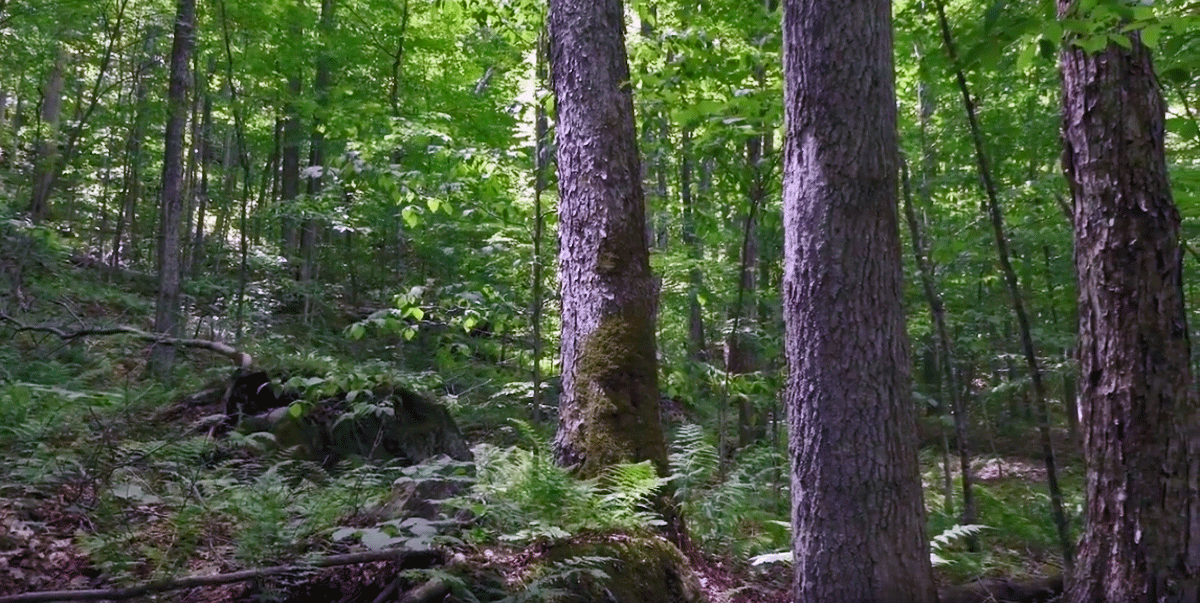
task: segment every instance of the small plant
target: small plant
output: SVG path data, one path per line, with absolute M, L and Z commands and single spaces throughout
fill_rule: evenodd
M 935 567 L 943 566 L 955 563 L 957 559 L 943 557 L 940 553 L 947 552 L 943 550 L 953 541 L 975 535 L 988 528 L 988 526 L 977 524 L 959 524 L 948 528 L 933 538 L 930 543 L 930 556 L 931 564 Z
M 476 535 L 481 540 L 494 539 L 517 542 L 528 542 L 543 538 L 564 538 L 584 530 L 637 529 L 660 524 L 662 520 L 650 508 L 650 503 L 664 484 L 649 462 L 617 465 L 604 475 L 593 480 L 579 480 L 553 462 L 545 440 L 527 422 L 512 420 L 531 446 L 528 450 L 517 446 L 503 448 L 482 444 L 474 448 L 477 467 L 477 479 L 469 495 L 456 500 L 454 504 L 468 509 L 485 521 L 490 530 Z

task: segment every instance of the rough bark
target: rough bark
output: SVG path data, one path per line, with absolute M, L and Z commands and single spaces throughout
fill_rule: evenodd
M 1087 472 L 1087 520 L 1075 573 L 1065 600 L 1077 603 L 1196 602 L 1200 589 L 1200 437 L 1196 399 L 1190 391 L 1189 341 L 1182 292 L 1182 252 L 1180 246 L 1180 216 L 1172 200 L 1164 152 L 1164 105 L 1149 51 L 1134 34 L 1129 51 L 1114 43 L 1092 55 L 1069 42 L 1062 52 L 1064 169 L 1072 191 L 1079 306 L 1080 402 Z M 1070 16 L 1070 2 L 1058 1 L 1060 18 Z
M 170 337 L 178 337 L 181 331 L 181 238 L 183 205 L 184 133 L 187 118 L 190 57 L 194 44 L 195 0 L 178 0 L 170 67 L 170 79 L 168 93 L 168 118 L 166 127 L 158 244 L 158 267 L 159 289 L 156 303 L 154 332 Z M 151 357 L 152 372 L 160 379 L 167 378 L 174 365 L 174 347 L 159 345 L 154 348 Z
M 789 378 L 785 396 L 790 426 L 789 454 L 792 460 L 794 600 L 828 603 L 924 603 L 936 600 L 926 538 L 903 307 L 897 207 L 898 164 L 890 1 L 872 0 L 850 3 L 831 0 L 784 0 L 784 53 L 786 142 L 784 165 L 784 307 Z
M 559 172 L 559 281 L 561 285 L 563 391 L 555 450 L 558 463 L 578 466 L 582 475 L 595 475 L 615 462 L 651 460 L 664 475 L 667 469 L 667 454 L 660 416 L 655 337 L 656 288 L 651 276 L 648 249 L 644 234 L 645 210 L 624 39 L 623 9 L 621 0 L 551 0 L 548 20 L 552 77 L 557 103 L 557 161 Z

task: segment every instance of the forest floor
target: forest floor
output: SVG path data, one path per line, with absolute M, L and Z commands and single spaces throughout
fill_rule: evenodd
M 64 342 L 48 333 L 16 337 L 0 354 L 0 552 L 0 597 L 22 592 L 126 586 L 178 576 L 211 575 L 302 560 L 310 553 L 347 553 L 357 544 L 333 539 L 351 517 L 361 516 L 365 499 L 387 494 L 400 473 L 396 467 L 366 466 L 340 474 L 292 459 L 279 451 L 263 452 L 261 438 L 234 432 L 215 439 L 205 428 L 224 407 L 180 404 L 196 392 L 225 382 L 230 372 L 223 359 L 197 354 L 184 358 L 185 383 L 170 391 L 145 379 L 145 345 L 117 337 Z M 961 540 L 935 538 L 953 531 L 960 521 L 953 510 L 942 510 L 940 455 L 927 449 L 922 456 L 931 538 L 943 563 L 935 570 L 942 584 L 970 583 L 981 578 L 1029 578 L 1054 574 L 1056 553 L 1042 466 L 1025 437 L 991 444 L 994 454 L 975 458 L 980 549 L 971 552 Z M 781 563 L 751 566 L 746 557 L 787 547 L 777 524 L 787 522 L 785 503 L 747 522 L 709 517 L 709 530 L 739 550 L 709 543 L 687 552 L 690 562 L 712 603 L 782 603 L 791 600 L 791 566 Z M 36 292 L 30 298 L 63 300 L 28 317 L 28 324 L 60 324 L 60 307 L 71 311 L 77 323 L 101 324 L 119 317 L 124 324 L 146 325 L 152 301 L 96 282 L 86 286 Z M 463 432 L 501 448 L 523 440 L 510 421 L 528 411 L 523 402 L 500 407 L 501 394 L 479 400 L 457 393 L 445 396 L 467 420 Z M 372 601 L 403 564 L 376 561 L 359 567 L 320 570 L 323 583 L 359 590 L 357 598 L 326 591 L 326 600 Z M 259 358 L 290 352 L 298 365 L 316 365 L 330 376 L 361 372 L 367 361 L 323 357 L 327 350 L 307 349 L 285 337 L 276 337 L 269 348 L 254 350 Z M 519 533 L 484 533 L 476 526 L 445 536 L 447 557 L 483 560 L 478 543 L 487 538 L 514 552 L 520 549 Z M 710 484 L 710 493 L 753 506 L 768 498 L 760 477 L 774 474 L 747 472 L 741 484 Z M 246 600 L 248 591 L 239 584 L 180 591 L 165 600 L 200 602 Z M 1064 476 L 1074 517 L 1078 517 L 1078 470 Z M 374 531 L 376 539 L 411 539 L 419 534 Z M 550 482 L 524 483 L 531 496 L 547 496 L 536 488 L 562 485 Z M 705 509 L 718 515 L 724 509 L 718 501 Z M 468 379 L 461 392 L 478 387 Z M 308 386 L 322 387 L 309 373 Z

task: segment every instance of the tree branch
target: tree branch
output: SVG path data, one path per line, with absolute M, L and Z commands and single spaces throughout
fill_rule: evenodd
M 205 586 L 211 586 L 246 581 L 267 576 L 298 572 L 311 569 L 392 560 L 402 560 L 405 566 L 420 567 L 431 567 L 443 561 L 442 553 L 434 550 L 415 551 L 392 549 L 329 556 L 317 559 L 307 564 L 285 565 L 245 570 L 224 574 L 217 574 L 158 581 L 127 588 L 87 590 L 73 590 L 36 592 L 0 597 L 0 603 L 33 603 L 58 601 L 125 600 L 153 593 Z
M 118 326 L 103 328 L 86 328 L 73 331 L 66 331 L 52 326 L 28 325 L 4 313 L 0 313 L 0 322 L 7 322 L 13 324 L 17 332 L 42 332 L 51 334 L 68 341 L 85 337 L 124 334 L 131 335 L 139 339 L 163 345 L 204 349 L 227 357 L 238 367 L 244 369 L 252 365 L 253 361 L 252 356 L 225 343 L 210 340 L 177 338 L 151 333 L 128 326 Z M 0 598 L 0 603 L 5 599 Z

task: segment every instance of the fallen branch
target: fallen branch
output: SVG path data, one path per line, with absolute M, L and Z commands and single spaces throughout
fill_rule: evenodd
M 103 328 L 87 328 L 74 331 L 67 331 L 51 326 L 28 325 L 6 314 L 0 313 L 0 321 L 8 322 L 14 325 L 17 332 L 42 332 L 51 334 L 67 341 L 87 337 L 126 334 L 145 341 L 163 345 L 204 349 L 228 357 L 238 368 L 245 369 L 252 365 L 253 357 L 224 343 L 210 340 L 176 338 L 148 332 L 128 326 L 118 326 Z
M 443 600 L 450 593 L 450 589 L 445 583 L 438 579 L 434 579 L 406 593 L 399 603 L 432 603 Z
M 127 588 L 87 590 L 72 590 L 37 592 L 6 596 L 0 596 L 0 603 L 31 603 L 63 601 L 126 600 L 148 594 L 204 586 L 212 586 L 247 581 L 268 576 L 292 573 L 319 568 L 358 564 L 379 561 L 400 560 L 406 569 L 427 568 L 442 562 L 443 556 L 441 552 L 432 550 L 415 551 L 393 549 L 382 551 L 373 551 L 329 556 L 318 559 L 306 564 L 286 565 L 246 570 L 229 573 L 158 581 Z

